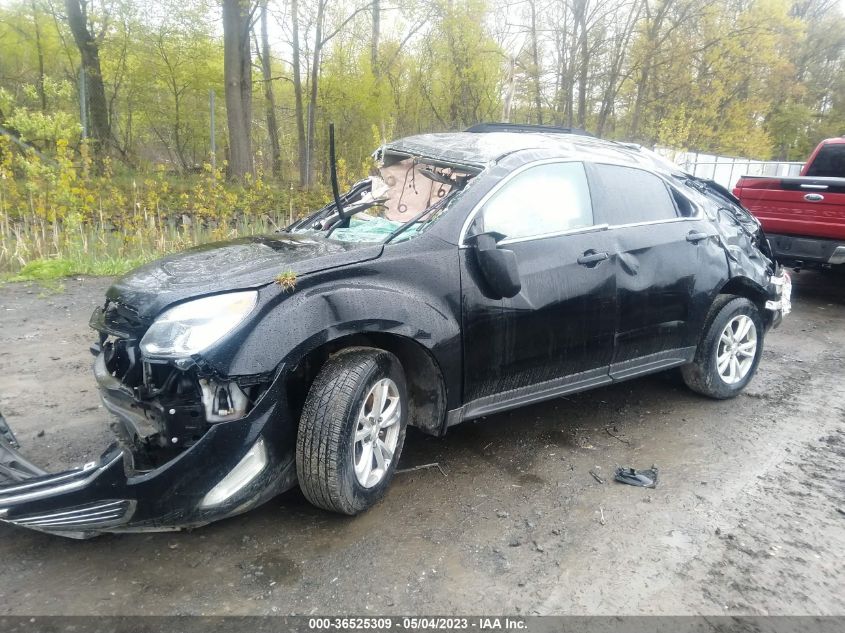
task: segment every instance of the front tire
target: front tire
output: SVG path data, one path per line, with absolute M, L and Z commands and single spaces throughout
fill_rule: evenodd
M 759 309 L 750 300 L 740 297 L 725 297 L 717 300 L 709 316 L 705 333 L 698 347 L 693 362 L 681 368 L 681 374 L 688 387 L 700 394 L 717 399 L 727 399 L 737 396 L 751 380 L 756 372 L 762 352 L 764 328 Z
M 300 488 L 307 499 L 315 506 L 338 513 L 354 515 L 366 510 L 382 497 L 394 474 L 404 441 L 408 415 L 408 398 L 404 373 L 398 358 L 386 351 L 368 348 L 352 348 L 340 352 L 326 362 L 312 384 L 301 415 L 296 447 L 296 465 Z

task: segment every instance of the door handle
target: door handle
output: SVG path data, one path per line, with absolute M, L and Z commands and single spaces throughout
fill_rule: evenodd
M 589 249 L 582 254 L 577 260 L 577 264 L 592 268 L 602 261 L 609 258 L 608 252 L 598 252 L 592 249 Z
M 710 237 L 708 233 L 696 231 L 691 231 L 686 235 L 686 240 L 691 243 L 696 243 Z

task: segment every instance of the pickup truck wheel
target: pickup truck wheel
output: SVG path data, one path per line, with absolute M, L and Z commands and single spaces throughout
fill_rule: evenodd
M 686 384 L 694 391 L 712 398 L 725 399 L 735 397 L 749 383 L 756 371 L 762 351 L 764 329 L 759 310 L 750 300 L 740 297 L 726 298 L 715 305 L 708 319 L 708 326 L 696 352 L 693 362 L 681 368 L 681 373 Z
M 354 515 L 366 510 L 381 498 L 390 482 L 399 459 L 406 431 L 408 399 L 404 372 L 397 358 L 386 351 L 364 348 L 353 348 L 339 353 L 327 361 L 312 384 L 301 415 L 296 447 L 296 465 L 300 488 L 307 499 L 318 507 L 343 514 Z

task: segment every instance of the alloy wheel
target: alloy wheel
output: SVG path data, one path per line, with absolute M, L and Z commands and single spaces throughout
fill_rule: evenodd
M 392 462 L 400 434 L 401 402 L 398 387 L 390 378 L 382 378 L 373 385 L 363 401 L 356 425 L 353 456 L 355 473 L 358 481 L 364 488 L 370 488 L 378 484 L 385 476 Z
M 731 319 L 726 325 L 720 336 L 717 349 L 716 362 L 717 370 L 722 380 L 727 384 L 736 384 L 745 378 L 753 366 L 758 344 L 756 327 L 752 319 L 748 315 L 740 314 Z

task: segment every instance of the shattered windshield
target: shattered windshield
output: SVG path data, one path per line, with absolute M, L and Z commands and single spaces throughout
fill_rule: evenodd
M 372 242 L 399 241 L 410 239 L 427 229 L 445 210 L 474 174 L 456 167 L 437 165 L 423 158 L 388 155 L 370 177 L 356 184 L 341 197 L 342 217 L 338 212 L 333 202 L 311 216 L 292 225 L 288 230 L 295 232 L 315 232 L 329 239 L 347 242 Z

